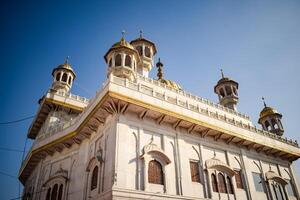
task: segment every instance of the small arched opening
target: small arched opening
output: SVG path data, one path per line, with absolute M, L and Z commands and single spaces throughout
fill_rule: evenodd
M 117 54 L 115 58 L 115 66 L 121 66 L 122 61 L 121 54 Z
M 145 56 L 149 58 L 151 58 L 151 54 L 150 49 L 149 47 L 145 47 Z
M 143 55 L 142 46 L 137 46 L 136 49 L 138 52 L 141 57 Z
M 128 55 L 126 55 L 125 60 L 125 66 L 130 67 L 131 67 L 131 57 Z
M 61 73 L 57 73 L 56 77 L 56 81 L 59 81 L 61 77 Z
M 66 73 L 64 73 L 62 77 L 62 81 L 65 82 L 67 82 L 67 78 L 68 78 Z
M 92 172 L 91 183 L 91 188 L 90 186 L 91 191 L 97 188 L 98 182 L 98 173 L 99 169 L 98 166 L 95 166 Z

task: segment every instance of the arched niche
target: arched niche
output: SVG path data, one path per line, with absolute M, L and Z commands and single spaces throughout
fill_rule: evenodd
M 168 188 L 169 188 L 167 179 L 168 175 L 168 171 L 166 169 L 167 165 L 171 163 L 171 161 L 169 157 L 165 154 L 163 150 L 158 147 L 157 145 L 152 143 L 152 140 L 149 145 L 144 146 L 142 156 L 140 157 L 143 161 L 144 180 L 144 190 L 147 191 L 157 192 L 168 193 Z M 149 177 L 149 165 L 152 161 L 159 162 L 162 168 L 163 180 L 163 184 L 154 184 L 150 183 L 148 179 Z

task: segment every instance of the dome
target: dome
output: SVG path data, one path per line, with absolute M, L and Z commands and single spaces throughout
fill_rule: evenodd
M 235 81 L 227 77 L 224 77 L 222 78 L 218 81 L 217 85 L 230 82 L 236 84 L 238 88 L 238 83 Z
M 266 107 L 268 106 L 264 107 L 264 108 L 260 113 L 260 118 L 262 118 L 270 115 L 277 114 L 281 116 L 281 114 L 276 110 L 270 107 Z
M 145 42 L 143 43 L 148 43 L 149 45 L 153 47 L 153 54 L 156 54 L 157 52 L 155 44 L 153 42 L 142 37 L 140 37 L 136 39 L 131 41 L 130 44 L 138 43 Z
M 54 72 L 58 70 L 66 70 L 71 72 L 74 76 L 75 78 L 76 76 L 76 75 L 70 64 L 66 61 L 64 64 L 62 64 L 58 65 L 54 70 L 53 68 L 52 74 L 54 77 Z
M 181 86 L 175 82 L 171 80 L 165 80 L 164 79 L 160 80 L 161 82 L 167 85 L 167 86 L 172 88 L 176 90 L 182 90 Z
M 105 55 L 104 57 L 106 62 L 107 62 L 107 57 L 109 53 L 113 50 L 124 48 L 129 49 L 135 52 L 136 52 L 135 48 L 122 37 L 120 41 L 112 45 L 112 46 Z

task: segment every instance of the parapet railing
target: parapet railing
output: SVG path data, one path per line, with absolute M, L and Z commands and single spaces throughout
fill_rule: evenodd
M 245 123 L 241 120 L 239 121 L 234 118 L 227 117 L 226 114 L 223 115 L 217 112 L 211 112 L 208 108 L 204 109 L 197 104 L 193 104 L 187 101 L 182 101 L 177 98 L 170 96 L 166 93 L 161 93 L 156 91 L 154 87 L 150 87 L 138 82 L 131 82 L 127 79 L 112 76 L 111 81 L 116 84 L 142 93 L 173 104 L 179 106 L 183 107 L 187 109 L 207 116 L 227 123 L 250 131 L 262 135 L 269 137 L 282 142 L 288 144 L 298 147 L 298 144 L 296 140 L 294 141 L 285 137 L 282 137 L 267 131 L 265 131 L 254 126 L 249 123 Z M 224 107 L 220 106 L 202 98 L 186 93 L 182 91 L 177 91 L 171 88 L 167 88 L 185 96 L 191 98 L 195 100 L 200 100 L 200 102 L 219 108 L 223 108 L 225 111 Z M 143 77 L 141 79 L 159 86 L 166 87 L 157 81 Z M 237 115 L 248 119 L 246 115 L 243 115 L 230 109 L 227 109 Z
M 87 98 L 72 94 L 73 93 L 61 91 L 58 91 L 54 93 L 54 94 L 64 97 L 72 99 L 83 103 L 87 104 L 89 103 L 89 99 L 87 99 Z
M 186 97 L 200 102 L 206 104 L 210 106 L 212 106 L 221 110 L 237 116 L 241 117 L 245 119 L 250 120 L 250 118 L 249 116 L 223 106 L 219 104 L 217 104 L 207 99 L 200 97 L 197 96 L 183 90 L 177 90 L 168 86 L 165 84 L 159 81 L 149 78 L 139 75 L 138 74 L 138 79 L 140 79 L 146 82 L 151 83 L 155 85 L 172 91 L 178 94 L 182 95 Z

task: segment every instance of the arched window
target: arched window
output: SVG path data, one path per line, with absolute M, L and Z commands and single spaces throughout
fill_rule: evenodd
M 148 182 L 151 183 L 155 184 L 159 184 L 163 185 L 164 180 L 162 166 L 158 161 L 154 160 L 153 160 L 149 162 L 148 173 Z
M 53 188 L 51 196 L 51 200 L 57 200 L 57 194 L 58 186 L 56 183 Z
M 231 86 L 225 86 L 226 93 L 229 97 L 230 96 L 232 95 L 232 91 L 230 87 Z
M 63 190 L 63 184 L 61 184 L 59 188 L 58 196 L 57 200 L 62 200 Z
M 126 55 L 125 60 L 125 66 L 130 67 L 131 67 L 131 57 L 128 55 Z
M 62 81 L 65 82 L 67 82 L 67 74 L 65 72 L 62 77 Z
M 50 200 L 51 194 L 51 188 L 48 188 L 46 198 L 46 200 Z
M 59 81 L 61 76 L 61 73 L 58 73 L 56 76 L 56 81 Z
M 227 193 L 226 184 L 225 177 L 222 173 L 218 173 L 218 184 L 219 182 L 218 187 L 219 185 L 218 189 L 219 187 L 219 192 L 222 193 Z
M 142 51 L 142 46 L 137 46 L 136 48 L 140 56 L 142 56 L 143 52 Z
M 109 67 L 113 66 L 112 65 L 112 59 L 110 59 L 109 62 Z
M 222 88 L 221 87 L 220 92 L 221 97 L 225 97 L 224 89 Z
M 71 84 L 71 76 L 69 76 L 68 83 L 70 86 Z
M 278 125 L 275 119 L 271 119 L 272 127 L 273 125 L 274 129 L 278 129 Z
M 145 47 L 145 56 L 150 58 L 151 57 L 150 48 L 149 47 Z
M 115 66 L 121 66 L 122 59 L 120 54 L 117 54 L 115 58 Z
M 244 188 L 243 185 L 241 173 L 241 171 L 235 170 L 235 176 L 236 184 L 237 188 L 243 189 Z
M 216 176 L 213 172 L 211 175 L 211 179 L 213 192 L 218 192 L 218 189 Z
M 233 91 L 235 95 L 237 95 L 237 91 L 236 87 L 233 87 Z
M 229 194 L 233 194 L 233 189 L 231 179 L 228 175 L 226 179 L 227 179 L 226 185 L 227 183 L 227 189 Z
M 97 188 L 98 178 L 98 166 L 95 166 L 92 173 L 91 182 L 91 190 L 93 190 Z
M 267 120 L 265 123 L 266 130 L 270 131 L 271 129 L 270 124 Z

